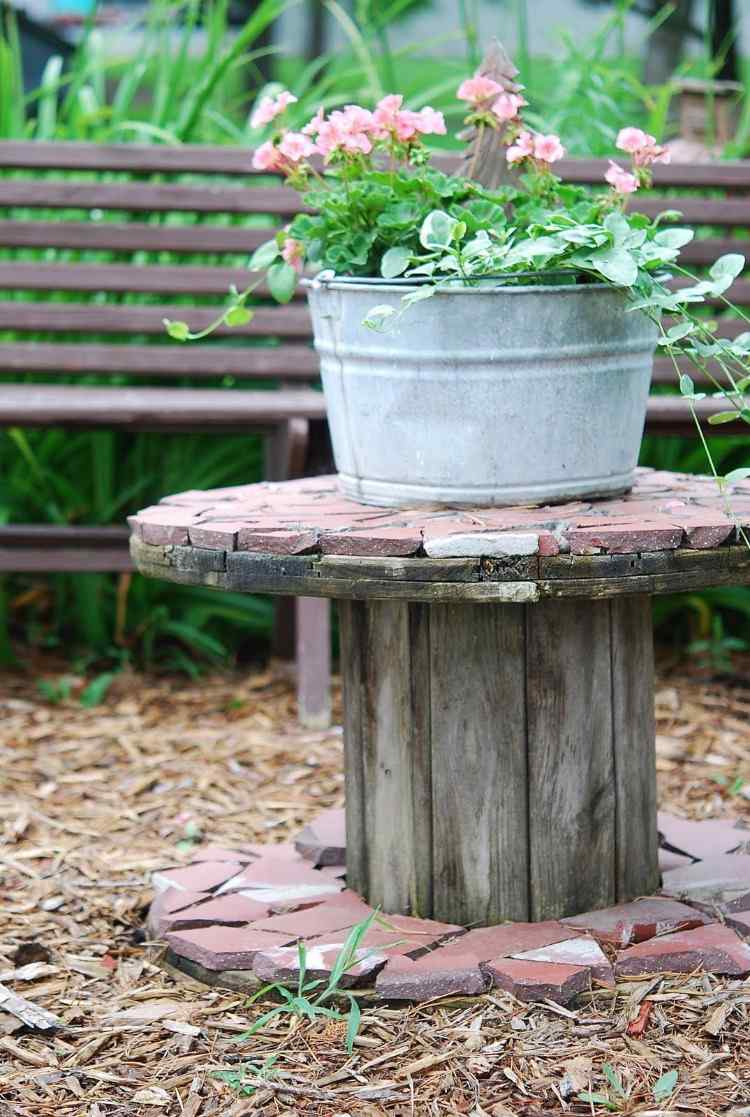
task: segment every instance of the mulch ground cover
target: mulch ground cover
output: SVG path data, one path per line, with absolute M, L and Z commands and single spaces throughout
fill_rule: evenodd
M 750 1116 L 750 981 L 691 975 L 620 981 L 615 989 L 584 994 L 572 1009 L 548 1003 L 526 1005 L 501 992 L 410 1007 L 366 1006 L 352 1056 L 344 1048 L 345 1021 L 296 1022 L 281 1016 L 247 1041 L 236 1040 L 269 1006 L 164 969 L 162 949 L 145 941 L 142 919 L 152 898 L 151 872 L 190 859 L 199 842 L 222 844 L 287 841 L 324 808 L 343 804 L 341 729 L 316 734 L 296 726 L 292 691 L 283 673 L 218 675 L 195 681 L 120 674 L 101 705 L 86 709 L 79 700 L 85 681 L 68 678 L 56 704 L 39 692 L 39 678 L 57 683 L 65 667 L 48 660 L 0 677 L 0 984 L 61 1018 L 63 1026 L 49 1033 L 26 1029 L 0 1007 L 0 1117 L 239 1117 L 243 1114 L 357 1115 L 520 1114 L 535 1117 L 556 1113 L 729 1114 Z M 731 816 L 750 822 L 750 658 L 739 658 L 732 677 L 714 679 L 689 664 L 662 663 L 657 690 L 659 805 L 694 819 Z M 593 1101 L 578 1100 L 584 1090 L 599 1096 Z

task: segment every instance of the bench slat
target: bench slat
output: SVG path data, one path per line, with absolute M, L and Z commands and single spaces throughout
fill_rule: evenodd
M 136 182 L 112 183 L 45 180 L 8 179 L 0 181 L 0 207 L 125 210 L 136 212 L 195 212 L 204 213 L 292 215 L 300 211 L 299 198 L 294 191 L 284 186 L 239 188 L 222 186 L 198 186 L 175 183 L 154 185 Z
M 198 431 L 267 429 L 293 418 L 322 419 L 326 415 L 323 393 L 304 388 L 268 391 L 245 391 L 214 389 L 198 389 L 61 386 L 0 384 L 0 426 L 42 427 L 60 426 L 72 429 L 88 429 L 97 428 L 160 431 Z
M 258 174 L 252 166 L 252 149 L 200 145 L 174 146 L 121 144 L 107 145 L 68 142 L 0 141 L 0 167 L 11 169 L 33 169 L 103 171 L 119 171 L 135 173 L 202 173 L 246 176 Z M 660 187 L 675 186 L 750 190 L 750 164 L 746 161 L 658 165 L 654 168 L 656 185 Z M 556 172 L 569 182 L 601 184 L 609 160 L 601 159 L 565 159 L 556 164 Z M 435 156 L 435 164 L 450 173 L 460 168 L 461 158 L 458 154 L 440 153 Z M 622 153 L 615 152 L 613 158 L 625 159 Z
M 0 247 L 59 248 L 87 251 L 121 251 L 131 253 L 138 250 L 186 253 L 223 253 L 238 254 L 253 251 L 277 232 L 276 228 L 252 228 L 239 225 L 228 227 L 205 225 L 156 225 L 140 222 L 121 224 L 107 221 L 93 222 L 54 221 L 46 222 L 0 220 Z
M 171 305 L 147 306 L 102 305 L 52 302 L 40 304 L 20 301 L 1 301 L 0 306 L 0 330 L 49 333 L 74 332 L 89 334 L 123 333 L 165 335 L 163 319 L 187 320 L 193 329 L 203 329 L 215 319 L 220 308 Z M 218 328 L 217 334 L 238 337 L 285 337 L 308 338 L 311 332 L 309 314 L 304 304 L 298 306 L 258 307 L 251 322 L 242 326 Z
M 19 344 L 0 343 L 0 372 L 28 373 L 41 372 L 61 375 L 76 374 L 124 374 L 136 376 L 204 377 L 231 376 L 241 379 L 259 379 L 280 377 L 284 379 L 317 379 L 319 375 L 319 362 L 314 350 L 303 345 L 284 345 L 269 347 L 194 345 L 161 345 L 141 346 L 125 344 L 118 345 L 28 342 Z
M 254 275 L 245 268 L 206 267 L 185 265 L 167 266 L 160 265 L 140 266 L 125 264 L 75 264 L 14 261 L 0 262 L 0 289 L 7 290 L 66 291 L 93 292 L 99 291 L 166 294 L 226 295 L 233 284 L 241 290 L 252 281 Z
M 252 149 L 191 144 L 186 146 L 134 145 L 126 144 L 108 145 L 68 142 L 6 141 L 0 144 L 0 167 L 19 169 L 41 169 L 103 171 L 125 171 L 133 173 L 196 173 L 236 175 L 253 175 L 257 173 L 252 166 Z
M 635 196 L 631 206 L 632 210 L 653 217 L 668 209 L 678 210 L 681 214 L 683 223 L 695 225 L 750 226 L 750 199 L 711 199 L 679 196 L 670 198 L 657 198 L 649 197 L 639 198 Z

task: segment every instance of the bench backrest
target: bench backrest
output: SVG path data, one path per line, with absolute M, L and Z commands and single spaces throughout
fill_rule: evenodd
M 318 364 L 309 344 L 310 326 L 306 308 L 300 299 L 282 308 L 265 298 L 247 326 L 220 329 L 215 339 L 193 347 L 168 342 L 162 319 L 188 317 L 192 328 L 201 329 L 212 320 L 230 285 L 247 285 L 246 257 L 299 208 L 294 191 L 252 171 L 250 150 L 231 147 L 103 145 L 0 141 L 0 374 L 40 373 L 65 375 L 122 374 L 138 377 L 315 380 Z M 702 230 L 699 238 L 682 251 L 685 263 L 702 269 L 724 253 L 744 250 L 750 225 L 750 162 L 657 166 L 654 182 L 662 196 L 635 196 L 632 207 L 653 216 L 665 208 L 680 208 L 687 222 Z M 602 184 L 607 160 L 565 160 L 556 167 L 568 182 Z M 739 279 L 730 295 L 740 306 L 750 306 L 750 281 Z M 654 383 L 674 383 L 674 371 L 666 360 L 656 359 Z M 726 321 L 728 336 L 745 330 L 745 322 Z M 4 330 L 25 338 L 3 341 Z M 256 345 L 238 344 L 239 339 L 255 339 Z
M 303 301 L 281 307 L 264 298 L 251 324 L 217 331 L 216 339 L 191 347 L 168 341 L 162 319 L 188 319 L 192 328 L 201 329 L 213 319 L 231 284 L 248 285 L 247 256 L 298 208 L 297 195 L 281 186 L 252 186 L 251 152 L 245 149 L 198 147 L 176 148 L 29 142 L 0 142 L 0 375 L 29 372 L 66 375 L 119 374 L 165 378 L 227 377 L 308 381 L 317 379 L 317 362 L 309 344 L 310 324 Z M 255 339 L 259 345 L 236 344 L 239 339 Z

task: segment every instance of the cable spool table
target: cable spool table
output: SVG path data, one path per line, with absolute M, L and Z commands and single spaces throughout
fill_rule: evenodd
M 339 607 L 344 704 L 348 885 L 390 913 L 415 913 L 462 925 L 557 918 L 649 894 L 658 886 L 651 595 L 750 581 L 750 550 L 738 538 L 737 524 L 750 523 L 750 482 L 735 485 L 730 510 L 712 478 L 639 470 L 634 490 L 621 498 L 544 507 L 392 510 L 357 504 L 342 497 L 332 477 L 180 493 L 131 517 L 133 558 L 144 575 L 224 590 L 335 598 Z

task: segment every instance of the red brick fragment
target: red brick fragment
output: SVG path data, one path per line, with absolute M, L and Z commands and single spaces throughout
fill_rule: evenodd
M 614 974 L 608 959 L 595 939 L 588 936 L 580 936 L 533 950 L 513 954 L 512 958 L 524 961 L 535 961 L 576 966 L 588 969 L 592 978 L 602 984 L 610 987 L 614 987 Z
M 171 923 L 176 913 L 196 903 L 210 898 L 210 894 L 206 892 L 193 892 L 170 887 L 161 892 L 157 892 L 150 906 L 147 921 L 147 932 L 154 939 L 160 939 L 166 931 L 171 928 Z
M 743 975 L 750 973 L 750 946 L 743 942 L 732 929 L 719 923 L 713 923 L 692 930 L 663 936 L 630 947 L 619 954 L 614 970 L 618 976 L 672 972 L 688 973 L 698 969 L 714 974 Z
M 321 532 L 319 549 L 325 554 L 359 556 L 403 557 L 416 554 L 422 548 L 422 534 L 416 527 L 402 527 L 366 528 L 347 531 L 339 530 Z
M 545 921 L 537 923 L 508 923 L 490 927 L 470 930 L 455 941 L 441 948 L 445 955 L 450 951 L 458 955 L 471 954 L 479 963 L 501 956 L 509 956 L 523 951 L 537 949 L 558 942 L 576 937 L 576 932 L 557 921 Z
M 292 935 L 296 938 L 311 938 L 330 934 L 352 926 L 370 916 L 373 909 L 353 892 L 345 892 L 328 900 L 298 911 L 261 919 L 252 925 L 257 929 Z
M 701 860 L 736 850 L 750 839 L 750 831 L 738 828 L 736 819 L 707 819 L 698 821 L 676 817 L 665 812 L 658 812 L 658 825 L 660 833 L 669 845 L 692 858 Z
M 317 867 L 324 866 L 342 866 L 346 864 L 346 821 L 344 808 L 333 808 L 319 814 L 313 821 L 304 828 L 295 841 L 295 848 L 301 856 L 310 861 Z
M 223 861 L 203 862 L 181 867 L 166 869 L 152 874 L 152 883 L 158 892 L 170 887 L 192 892 L 213 892 L 244 868 L 240 862 Z
M 673 900 L 661 897 L 654 897 L 565 918 L 560 921 L 569 927 L 587 931 L 600 942 L 621 948 L 633 943 L 639 943 L 655 936 L 694 928 L 710 922 L 709 918 L 693 908 Z
M 495 986 L 503 989 L 522 1001 L 527 1002 L 550 1000 L 559 1004 L 567 1004 L 580 993 L 590 989 L 591 981 L 590 970 L 570 965 L 502 958 L 497 958 L 486 963 L 483 967 Z
M 572 528 L 565 532 L 572 554 L 594 554 L 602 551 L 613 554 L 637 553 L 676 549 L 682 541 L 683 529 L 667 521 L 663 522 L 634 518 L 630 521 L 623 521 L 610 525 L 606 521 L 600 526 L 588 526 Z
M 238 926 L 262 920 L 269 915 L 269 907 L 236 893 L 232 893 L 210 899 L 206 902 L 193 904 L 171 915 L 169 929 L 174 930 L 219 925 L 231 925 Z
M 284 945 L 289 942 L 289 937 L 255 930 L 250 927 L 214 926 L 170 932 L 166 937 L 169 946 L 178 955 L 196 962 L 211 971 L 229 970 L 252 970 L 256 954 L 261 951 Z
M 317 546 L 318 540 L 318 533 L 316 528 L 302 528 L 295 530 L 277 530 L 257 529 L 250 526 L 246 528 L 240 528 L 237 539 L 237 549 L 243 551 L 277 554 L 298 554 L 311 550 Z
M 449 995 L 479 995 L 485 991 L 488 980 L 472 954 L 443 956 L 443 951 L 439 948 L 416 960 L 403 956 L 391 958 L 377 976 L 375 987 L 377 995 L 383 999 L 422 1002 Z

